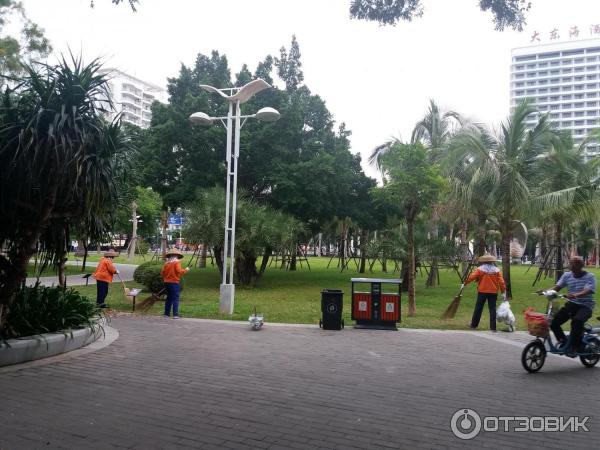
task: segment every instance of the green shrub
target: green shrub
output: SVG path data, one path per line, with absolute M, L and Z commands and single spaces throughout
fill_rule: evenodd
M 139 239 L 137 243 L 139 252 L 144 255 L 148 253 L 150 248 L 150 244 L 146 241 L 142 239 Z
M 100 327 L 99 322 L 102 316 L 95 302 L 72 289 L 65 290 L 59 287 L 45 287 L 37 285 L 33 287 L 23 287 L 17 294 L 7 316 L 7 338 L 14 338 L 58 331 L 66 331 L 74 329 L 89 327 L 95 328 Z
M 138 283 L 142 284 L 146 289 L 153 293 L 157 293 L 163 289 L 164 285 L 161 275 L 161 271 L 163 266 L 163 262 L 146 262 L 137 267 L 134 273 L 134 280 Z M 180 281 L 180 288 L 182 291 L 184 287 L 183 276 Z

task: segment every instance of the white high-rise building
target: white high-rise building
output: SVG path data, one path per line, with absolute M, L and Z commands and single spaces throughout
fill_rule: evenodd
M 168 100 L 168 95 L 166 90 L 158 86 L 128 74 L 118 69 L 112 69 L 108 68 L 101 70 L 101 73 L 108 73 L 109 77 L 109 87 L 114 105 L 115 111 L 110 114 L 111 119 L 119 113 L 122 113 L 122 121 L 136 125 L 142 128 L 148 128 L 152 120 L 151 106 L 154 101 L 158 101 L 166 104 Z
M 511 109 L 527 97 L 534 104 L 541 114 L 549 113 L 549 119 L 558 129 L 571 131 L 575 144 L 580 144 L 590 131 L 600 126 L 600 38 L 544 44 L 512 49 L 512 56 L 510 91 L 510 103 Z M 588 156 L 599 153 L 598 143 L 590 143 L 587 147 Z M 536 118 L 531 117 L 528 125 L 534 124 Z

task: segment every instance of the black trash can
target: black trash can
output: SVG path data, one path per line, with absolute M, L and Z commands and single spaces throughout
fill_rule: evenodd
M 344 326 L 344 322 L 342 318 L 343 306 L 343 291 L 331 289 L 323 289 L 322 294 L 321 302 L 322 318 L 319 324 L 323 329 L 330 330 L 341 330 Z

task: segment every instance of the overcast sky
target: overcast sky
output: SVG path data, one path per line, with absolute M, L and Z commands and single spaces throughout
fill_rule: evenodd
M 511 48 L 529 45 L 533 31 L 540 31 L 542 43 L 549 43 L 549 31 L 559 28 L 561 40 L 568 40 L 569 27 L 579 26 L 581 38 L 589 38 L 589 25 L 600 23 L 600 2 L 596 0 L 533 0 L 525 32 L 494 32 L 491 14 L 479 11 L 477 0 L 423 0 L 425 15 L 411 22 L 401 22 L 395 28 L 349 19 L 349 0 L 141 0 L 137 12 L 133 13 L 127 5 L 113 6 L 110 0 L 95 0 L 96 8 L 90 9 L 90 0 L 23 0 L 29 17 L 45 29 L 56 51 L 81 51 L 87 60 L 101 55 L 107 62 L 107 66 L 115 67 L 162 86 L 166 86 L 166 78 L 177 76 L 181 63 L 192 65 L 198 52 L 209 54 L 214 49 L 227 56 L 233 74 L 246 62 L 252 70 L 268 54 L 277 55 L 282 44 L 288 48 L 293 33 L 300 44 L 305 82 L 314 93 L 323 97 L 338 123 L 345 122 L 352 133 L 352 151 L 363 154 L 363 166 L 370 175 L 374 173 L 365 163 L 366 157 L 375 146 L 393 136 L 408 139 L 414 124 L 424 115 L 431 97 L 443 108 L 457 111 L 477 121 L 496 126 L 507 115 L 509 102 L 509 69 Z

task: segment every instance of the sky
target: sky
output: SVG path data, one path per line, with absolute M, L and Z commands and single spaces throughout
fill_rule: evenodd
M 126 3 L 115 7 L 110 0 L 95 0 L 95 8 L 90 8 L 90 0 L 23 0 L 24 5 L 31 19 L 43 27 L 56 52 L 81 52 L 86 60 L 102 56 L 107 67 L 115 67 L 161 86 L 166 86 L 166 78 L 177 77 L 181 64 L 192 66 L 198 53 L 209 54 L 214 49 L 226 55 L 233 74 L 245 63 L 253 70 L 267 54 L 278 55 L 282 46 L 289 47 L 293 33 L 299 42 L 305 82 L 312 92 L 323 98 L 337 123 L 345 122 L 351 133 L 352 152 L 362 154 L 364 171 L 374 177 L 375 171 L 365 162 L 372 149 L 392 137 L 408 139 L 415 124 L 426 112 L 430 99 L 434 99 L 443 109 L 456 111 L 473 120 L 497 127 L 508 113 L 511 48 L 529 45 L 534 30 L 540 33 L 541 44 L 549 42 L 550 31 L 557 27 L 562 40 L 568 40 L 568 29 L 578 25 L 581 39 L 590 37 L 589 25 L 600 24 L 600 3 L 596 0 L 533 0 L 524 32 L 495 31 L 491 13 L 480 12 L 477 0 L 423 0 L 424 16 L 392 27 L 349 19 L 349 0 L 141 0 L 135 14 Z

